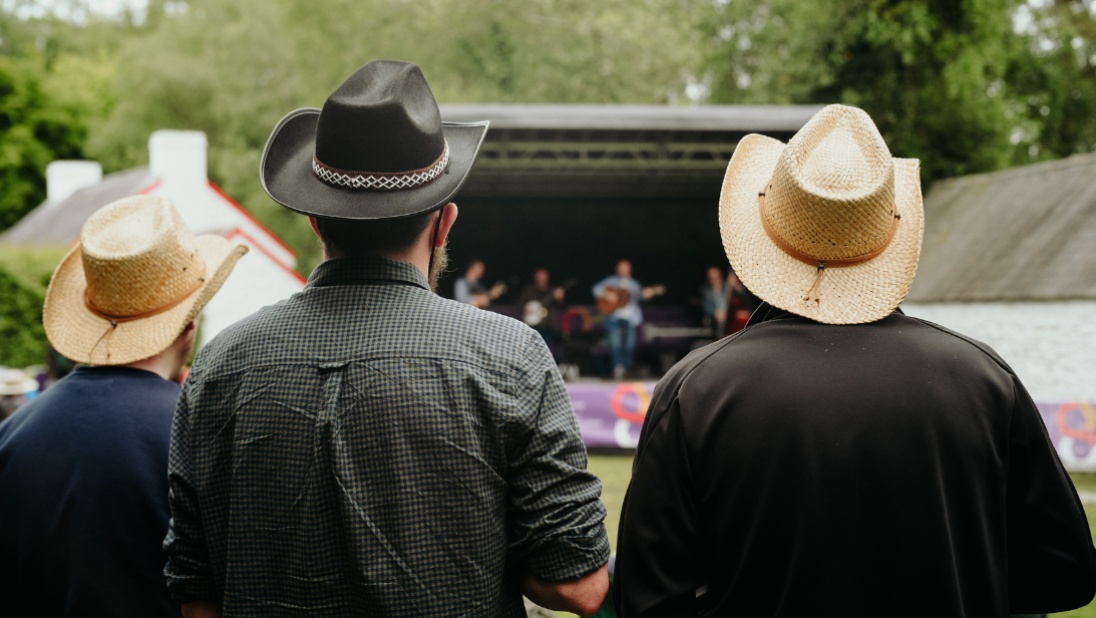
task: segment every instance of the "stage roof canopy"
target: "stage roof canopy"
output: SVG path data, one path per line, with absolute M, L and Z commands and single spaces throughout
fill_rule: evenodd
M 490 119 L 491 125 L 474 169 L 460 195 L 475 197 L 568 197 L 717 199 L 727 163 L 740 139 L 750 133 L 759 133 L 787 141 L 821 106 L 704 106 L 483 104 L 479 105 L 441 105 L 443 120 L 465 122 Z
M 715 105 L 688 107 L 682 106 L 636 105 L 502 104 L 476 104 L 472 105 L 441 105 L 441 114 L 446 121 L 465 121 L 490 120 L 492 129 L 621 130 L 636 131 L 729 131 L 762 132 L 772 131 L 795 132 L 819 110 L 822 106 L 761 106 Z

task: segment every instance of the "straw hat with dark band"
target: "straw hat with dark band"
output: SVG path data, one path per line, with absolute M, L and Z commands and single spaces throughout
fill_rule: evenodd
M 224 283 L 238 260 L 248 249 L 212 234 L 194 236 L 168 198 L 136 195 L 113 203 L 94 213 L 83 225 L 80 243 L 62 259 L 51 280 L 45 301 L 43 319 L 47 337 L 56 350 L 73 361 L 102 365 L 122 365 L 153 357 L 169 347 Z
M 729 164 L 721 193 L 719 219 L 724 246 L 731 265 L 742 281 L 756 296 L 779 308 L 826 324 L 851 324 L 871 322 L 889 315 L 902 301 L 910 288 L 918 261 L 923 230 L 923 211 L 918 160 L 893 158 L 869 115 L 860 109 L 833 104 L 820 111 L 786 144 L 767 137 L 749 134 L 739 144 Z

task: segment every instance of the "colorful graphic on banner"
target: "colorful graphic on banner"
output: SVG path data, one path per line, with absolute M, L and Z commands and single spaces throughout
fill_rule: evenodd
M 1036 403 L 1051 438 L 1065 467 L 1072 471 L 1096 471 L 1096 407 L 1090 402 L 1070 402 L 1063 404 L 1050 404 Z
M 569 383 L 567 387 L 586 446 L 593 448 L 633 448 L 637 445 L 642 425 L 655 388 L 656 382 L 625 382 L 621 383 Z M 1036 403 L 1037 407 L 1063 463 L 1070 471 L 1096 471 L 1096 405 L 1091 402 L 1070 402 L 1066 403 Z
M 642 424 L 654 390 L 656 382 L 626 382 L 622 383 L 572 383 L 567 386 L 586 446 L 597 448 L 633 448 L 637 445 Z

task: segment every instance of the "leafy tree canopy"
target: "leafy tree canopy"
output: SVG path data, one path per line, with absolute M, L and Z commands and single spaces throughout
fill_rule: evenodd
M 146 163 L 148 134 L 159 128 L 198 129 L 209 135 L 211 178 L 302 253 L 301 271 L 309 271 L 319 254 L 306 222 L 266 198 L 255 174 L 268 132 L 282 115 L 298 106 L 319 106 L 336 85 L 370 58 L 413 59 L 421 65 L 439 102 L 727 103 L 760 104 L 843 102 L 865 108 L 874 117 L 896 156 L 921 158 L 924 180 L 984 171 L 1096 149 L 1096 0 L 548 0 L 460 2 L 453 0 L 202 0 L 176 1 L 150 0 L 146 15 L 93 16 L 79 0 L 67 1 L 67 19 L 45 16 L 27 19 L 0 12 L 0 209 L 0 229 L 42 199 L 44 165 L 53 158 L 87 156 L 101 161 L 108 172 Z M 4 7 L 33 7 L 31 0 L 11 0 Z

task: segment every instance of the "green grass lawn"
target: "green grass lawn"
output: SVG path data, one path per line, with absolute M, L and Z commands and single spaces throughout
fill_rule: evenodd
M 589 456 L 589 470 L 599 477 L 603 482 L 602 498 L 607 510 L 606 527 L 611 545 L 615 549 L 621 509 L 626 490 L 631 477 L 632 458 L 625 456 Z M 1096 474 L 1071 474 L 1077 490 L 1096 492 Z M 1096 602 L 1086 607 L 1052 616 L 1074 618 L 1096 618 Z M 1086 505 L 1085 509 L 1088 517 L 1090 528 L 1096 530 L 1096 505 Z M 561 613 L 557 614 L 562 617 L 572 615 Z

